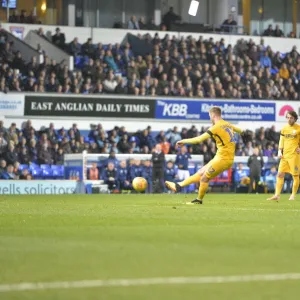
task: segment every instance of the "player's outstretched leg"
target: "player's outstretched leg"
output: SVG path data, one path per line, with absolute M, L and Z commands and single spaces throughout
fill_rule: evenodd
M 280 200 L 280 196 L 284 183 L 284 173 L 279 173 L 277 177 L 276 187 L 275 191 L 275 195 L 270 198 L 266 199 L 270 201 L 273 201 L 271 200 L 276 201 Z
M 299 187 L 299 175 L 294 175 L 293 178 L 293 182 L 292 193 L 289 199 L 291 201 L 295 200 L 295 197 L 298 191 Z
M 179 193 L 182 189 L 182 188 L 187 186 L 191 184 L 198 183 L 200 182 L 201 178 L 205 171 L 205 166 L 198 171 L 198 172 L 184 180 L 184 181 L 177 183 L 172 182 L 168 181 L 165 182 L 166 187 L 176 193 Z
M 186 203 L 190 205 L 199 204 L 203 204 L 203 199 L 206 193 L 209 186 L 209 180 L 206 176 L 202 176 L 198 193 L 198 197 L 194 200 L 190 202 Z

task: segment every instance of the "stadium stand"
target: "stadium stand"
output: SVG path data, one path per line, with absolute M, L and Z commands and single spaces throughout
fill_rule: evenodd
M 2 42 L 0 46 L 1 60 L 1 92 L 18 91 L 71 93 L 80 94 L 128 94 L 134 96 L 142 95 L 161 96 L 177 96 L 205 98 L 284 100 L 299 100 L 300 58 L 296 46 L 287 53 L 274 52 L 269 46 L 264 44 L 264 40 L 258 45 L 251 41 L 239 40 L 237 44 L 226 47 L 222 38 L 216 42 L 211 38 L 206 40 L 200 36 L 198 40 L 188 37 L 179 40 L 166 34 L 164 38 L 160 39 L 157 33 L 152 39 L 150 35 L 130 35 L 129 42 L 122 44 L 95 45 L 89 37 L 85 43 L 81 45 L 76 38 L 69 44 L 65 44 L 63 34 L 58 30 L 52 39 L 58 40 L 60 47 L 74 57 L 75 70 L 71 71 L 69 65 L 64 62 L 60 63 L 51 58 L 42 49 L 38 50 L 45 55 L 43 63 L 39 64 L 36 57 L 32 57 L 31 62 L 27 63 L 23 58 L 21 53 L 15 53 L 12 49 L 5 32 L 2 31 Z M 42 27 L 37 34 L 43 32 Z

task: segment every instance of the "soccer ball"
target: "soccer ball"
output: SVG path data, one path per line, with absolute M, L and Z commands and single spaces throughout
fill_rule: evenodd
M 147 183 L 146 179 L 142 177 L 137 177 L 133 179 L 132 184 L 133 187 L 135 191 L 140 192 L 144 192 L 146 189 L 148 184 Z

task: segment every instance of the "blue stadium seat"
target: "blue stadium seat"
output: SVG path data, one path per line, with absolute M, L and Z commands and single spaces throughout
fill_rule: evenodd
M 41 164 L 40 167 L 42 170 L 49 169 L 51 169 L 50 165 L 46 164 Z
M 31 171 L 36 169 L 40 169 L 39 165 L 35 163 L 31 163 L 29 169 Z
M 52 175 L 54 179 L 63 179 L 64 177 L 64 166 L 56 165 L 52 165 L 51 167 L 52 171 Z
M 31 171 L 31 173 L 34 179 L 42 179 L 42 170 L 39 168 L 33 168 Z
M 42 169 L 42 177 L 45 179 L 53 179 L 53 172 L 51 168 L 50 167 L 47 169 Z
M 19 171 L 24 171 L 22 170 L 27 169 L 28 170 L 29 169 L 29 165 L 25 164 L 21 164 L 19 167 Z

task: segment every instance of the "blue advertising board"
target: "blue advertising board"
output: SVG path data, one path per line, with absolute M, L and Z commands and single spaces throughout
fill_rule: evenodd
M 197 101 L 187 100 L 178 100 L 157 100 L 156 102 L 155 119 L 162 119 L 185 120 L 201 120 L 206 121 L 210 120 L 209 115 L 209 110 L 214 106 L 221 106 L 223 118 L 228 121 L 276 121 L 276 104 L 269 102 L 259 102 L 223 101 L 201 100 Z

